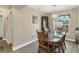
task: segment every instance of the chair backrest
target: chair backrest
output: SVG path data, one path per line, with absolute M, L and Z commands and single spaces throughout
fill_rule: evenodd
M 65 42 L 66 32 L 57 43 L 61 45 L 61 44 Z
M 65 42 L 66 33 L 65 33 L 62 38 L 62 42 Z
M 48 34 L 47 34 L 44 32 L 37 32 L 38 39 L 39 43 L 43 44 L 42 43 L 44 44 L 48 39 Z
M 47 27 L 45 27 L 44 30 L 46 32 L 50 32 L 50 29 Z

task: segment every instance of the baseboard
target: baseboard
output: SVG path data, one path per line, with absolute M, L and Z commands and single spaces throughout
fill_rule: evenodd
M 75 42 L 75 40 L 74 39 L 66 38 L 67 41 Z
M 13 47 L 12 51 L 15 51 L 19 49 L 32 43 L 38 40 L 36 39 L 31 41 L 30 41 L 20 45 L 19 46 Z
M 20 45 L 15 47 L 13 47 L 12 51 L 15 51 L 19 49 L 32 43 L 38 40 L 36 39 L 31 41 L 30 41 Z M 66 40 L 74 42 L 76 41 L 74 39 L 66 38 Z

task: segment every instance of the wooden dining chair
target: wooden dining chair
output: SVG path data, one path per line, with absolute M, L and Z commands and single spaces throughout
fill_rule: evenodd
M 10 47 L 6 40 L 0 40 L 0 47 L 2 48 L 1 51 L 1 52 L 8 53 L 11 51 Z
M 37 33 L 39 44 L 38 52 L 42 52 L 40 51 L 42 50 L 47 53 L 52 52 L 51 45 L 53 43 L 49 42 L 48 36 L 49 35 L 44 32 L 37 32 Z
M 65 51 L 64 46 L 66 49 L 65 40 L 66 34 L 64 34 L 60 40 L 56 42 L 53 42 L 54 48 L 55 49 L 53 49 L 56 54 L 56 52 L 60 53 L 60 52 L 64 53 Z M 58 51 L 57 52 L 57 50 L 58 50 Z
M 0 40 L 4 39 L 2 38 L 4 37 L 0 37 Z
M 62 44 L 65 49 L 66 49 L 65 39 L 66 37 L 66 33 L 65 33 L 62 39 Z
M 66 32 L 61 39 L 60 43 L 61 41 L 61 49 L 63 53 L 65 52 L 66 48 L 65 40 L 66 34 Z

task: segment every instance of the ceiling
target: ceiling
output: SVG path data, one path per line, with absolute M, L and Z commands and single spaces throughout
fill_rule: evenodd
M 54 11 L 54 6 L 52 5 L 29 5 L 27 6 L 33 9 L 38 10 L 43 12 L 50 13 Z M 3 10 L 1 11 L 11 9 L 13 7 L 19 9 L 23 8 L 28 5 L 0 5 L 0 11 Z M 73 8 L 79 7 L 79 5 L 56 5 L 55 8 L 56 11 L 60 11 Z
M 27 6 L 37 10 L 48 13 L 50 13 L 54 11 L 54 6 L 52 5 L 31 5 Z M 55 8 L 56 11 L 60 11 L 73 8 L 79 7 L 79 5 L 56 5 Z
M 0 11 L 2 9 L 3 10 L 7 10 L 11 8 L 11 5 L 0 5 Z
M 15 8 L 20 9 L 25 7 L 27 5 L 0 5 L 0 10 L 10 10 L 8 9 Z

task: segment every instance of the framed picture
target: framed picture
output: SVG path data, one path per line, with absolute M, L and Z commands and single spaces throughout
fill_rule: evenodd
M 36 16 L 32 16 L 32 22 L 33 24 L 37 24 L 38 22 L 38 17 Z

